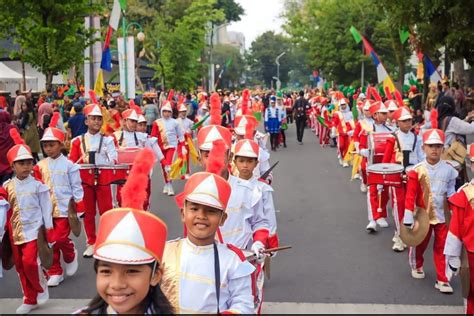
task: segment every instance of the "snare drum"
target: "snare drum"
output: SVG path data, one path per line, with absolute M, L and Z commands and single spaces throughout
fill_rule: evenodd
M 382 185 L 389 186 L 398 187 L 402 186 L 403 180 L 403 173 L 404 167 L 398 164 L 386 163 L 377 163 L 379 164 L 374 164 L 367 167 L 367 175 L 368 185 Z
M 94 169 L 97 167 L 93 164 L 80 164 L 80 175 L 82 183 L 90 186 L 94 186 L 95 184 L 95 178 Z
M 135 158 L 139 152 L 141 152 L 143 148 L 133 147 L 129 147 L 125 148 L 122 148 L 117 150 L 118 158 L 117 157 L 118 164 L 132 164 Z
M 98 178 L 98 185 L 122 184 L 124 184 L 127 178 L 129 171 L 129 165 L 125 164 L 117 164 L 119 165 L 103 166 L 97 166 L 99 175 Z
M 394 137 L 392 133 L 393 132 L 375 132 L 369 134 L 369 141 L 372 157 L 372 163 L 374 164 L 381 163 L 384 155 L 387 142 L 387 139 Z
M 460 163 L 454 160 L 447 160 L 445 161 L 459 172 L 461 171 L 462 167 Z

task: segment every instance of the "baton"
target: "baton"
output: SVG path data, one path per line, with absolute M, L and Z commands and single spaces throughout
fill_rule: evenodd
M 274 252 L 278 251 L 291 249 L 293 247 L 290 245 L 286 246 L 285 246 L 273 248 L 263 250 L 259 253 L 265 254 Z M 255 259 L 255 254 L 253 254 L 245 258 L 249 261 L 254 261 Z
M 260 176 L 259 180 L 266 180 L 268 176 L 269 176 L 271 172 L 276 166 L 279 162 L 280 161 L 276 161 L 266 172 L 265 170 L 265 173 Z

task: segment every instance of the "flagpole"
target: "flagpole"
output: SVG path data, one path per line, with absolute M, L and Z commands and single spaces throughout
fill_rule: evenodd
M 365 63 L 363 59 L 362 61 L 361 68 L 361 90 L 364 85 L 364 67 Z M 364 45 L 362 45 L 362 52 L 364 56 Z

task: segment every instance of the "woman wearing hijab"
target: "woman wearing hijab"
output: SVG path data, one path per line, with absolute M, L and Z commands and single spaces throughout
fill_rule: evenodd
M 52 104 L 45 102 L 39 106 L 38 111 L 38 123 L 39 137 L 41 138 L 43 134 L 43 131 L 48 127 L 50 119 L 51 118 L 53 113 L 53 109 Z
M 16 129 L 16 127 L 11 124 L 11 118 L 8 112 L 4 111 L 0 111 L 0 186 L 7 180 L 12 177 L 13 172 L 8 162 L 7 157 L 7 153 L 15 144 L 13 140 L 10 136 L 10 129 Z
M 14 118 L 17 119 L 20 115 L 21 111 L 21 107 L 25 102 L 26 104 L 26 97 L 23 95 L 18 95 L 15 100 L 13 111 Z
M 446 139 L 444 147 L 449 148 L 456 138 L 456 136 L 464 136 L 474 134 L 474 122 L 472 122 L 474 118 L 474 107 L 472 103 L 466 104 L 467 117 L 463 120 L 457 117 L 457 113 L 455 111 L 455 104 L 454 99 L 450 96 L 444 96 L 440 97 L 438 108 L 438 127 L 445 132 Z

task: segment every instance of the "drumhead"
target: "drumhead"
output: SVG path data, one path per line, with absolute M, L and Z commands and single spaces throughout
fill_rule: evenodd
M 367 167 L 367 171 L 380 174 L 384 174 L 399 173 L 403 172 L 403 166 L 398 164 L 390 163 L 377 163 L 379 164 L 375 164 L 368 166 Z
M 127 164 L 117 164 L 115 165 L 98 165 L 97 168 L 100 169 L 110 170 L 125 169 L 129 169 L 129 165 Z
M 81 170 L 82 169 L 92 169 L 96 167 L 94 164 L 79 164 Z

